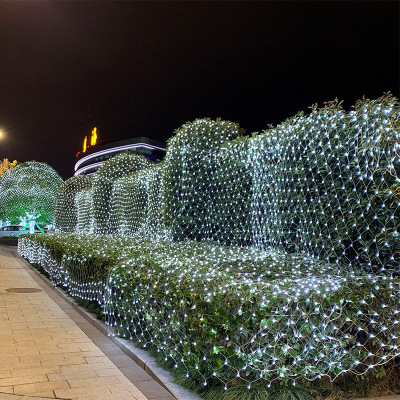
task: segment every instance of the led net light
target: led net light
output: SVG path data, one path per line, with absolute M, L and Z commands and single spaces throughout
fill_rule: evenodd
M 187 240 L 210 240 L 226 244 L 251 245 L 251 225 L 250 218 L 251 186 L 251 177 L 246 167 L 247 142 L 246 138 L 241 137 L 241 130 L 237 124 L 226 121 L 198 120 L 193 123 L 184 125 L 169 142 L 167 154 L 164 162 L 165 174 L 164 190 L 165 190 L 166 225 L 172 239 L 176 241 Z
M 256 249 L 191 242 L 184 243 L 112 236 L 63 235 L 22 238 L 19 243 L 20 254 L 43 266 L 54 282 L 68 287 L 71 294 L 87 300 L 96 300 L 105 307 L 106 321 L 118 335 L 138 342 L 145 348 L 154 347 L 190 377 L 206 383 L 218 380 L 226 387 L 240 379 L 250 386 L 261 379 L 268 385 L 275 381 L 285 379 L 294 382 L 300 378 L 313 380 L 325 375 L 334 378 L 348 371 L 361 374 L 399 354 L 399 279 L 394 277 L 363 275 L 301 255 L 292 255 L 276 251 L 261 252 Z M 58 255 L 50 249 L 58 249 Z
M 94 229 L 97 234 L 116 233 L 118 228 L 116 224 L 119 218 L 115 215 L 118 212 L 112 204 L 115 181 L 123 176 L 131 174 L 139 170 L 150 166 L 151 162 L 145 158 L 135 155 L 120 154 L 106 161 L 97 171 L 93 180 L 93 205 Z
M 82 190 L 76 193 L 74 201 L 75 206 L 77 214 L 76 224 L 75 228 L 75 232 L 82 233 L 93 233 L 94 231 L 93 201 L 93 193 L 92 189 L 85 189 L 87 190 Z
M 61 178 L 55 170 L 46 164 L 34 161 L 19 164 L 14 168 L 4 173 L 0 178 L 0 219 L 7 220 L 12 224 L 19 224 L 22 219 L 26 218 L 27 214 L 36 216 L 36 223 L 47 225 L 54 223 L 54 210 L 58 188 L 62 182 Z
M 138 171 L 138 172 L 121 177 L 115 182 L 111 201 L 110 224 L 113 231 L 121 235 L 145 237 L 152 237 L 154 238 L 166 236 L 161 210 L 162 210 L 162 187 L 159 185 L 162 180 L 162 168 L 155 164 Z
M 94 210 L 104 208 L 103 233 L 118 233 L 123 236 L 56 235 L 52 239 L 27 237 L 18 243 L 21 254 L 44 265 L 76 295 L 98 301 L 104 306 L 107 322 L 117 334 L 155 349 L 173 366 L 202 385 L 219 382 L 225 387 L 244 380 L 250 389 L 259 380 L 270 386 L 275 381 L 314 380 L 326 375 L 332 380 L 345 373 L 363 374 L 399 355 L 399 299 L 400 149 L 399 108 L 396 98 L 386 95 L 376 100 L 364 100 L 357 103 L 353 111 L 346 113 L 334 102 L 307 115 L 299 114 L 280 125 L 250 138 L 242 137 L 239 125 L 226 121 L 197 120 L 184 125 L 169 142 L 166 158 L 161 164 L 134 168 L 111 174 L 100 195 L 93 195 Z M 63 257 L 50 250 L 61 244 Z
M 57 232 L 74 232 L 76 228 L 78 221 L 79 199 L 76 204 L 75 200 L 77 193 L 86 190 L 90 190 L 92 185 L 92 177 L 82 175 L 69 178 L 69 179 L 62 183 L 58 191 L 55 209 L 55 227 Z M 87 209 L 83 214 L 87 215 Z M 84 229 L 85 222 L 81 229 Z M 82 213 L 82 205 L 81 207 L 81 215 Z
M 334 103 L 321 110 L 314 110 L 308 117 L 300 114 L 274 129 L 252 139 L 250 143 L 249 162 L 253 178 L 253 190 L 252 213 L 254 244 L 260 248 L 271 246 L 291 252 L 301 251 L 337 264 L 363 268 L 371 271 L 398 270 L 400 247 L 398 227 L 400 223 L 399 212 L 400 199 L 399 194 L 399 135 L 398 108 L 390 96 L 374 101 L 357 102 L 354 110 L 347 114 Z

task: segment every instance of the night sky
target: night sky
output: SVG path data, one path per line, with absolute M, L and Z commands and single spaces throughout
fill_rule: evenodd
M 64 179 L 72 176 L 76 153 L 80 150 L 85 135 L 89 135 L 95 125 L 98 129 L 99 140 L 109 141 L 144 135 L 164 142 L 185 122 L 204 117 L 221 118 L 237 122 L 249 133 L 266 129 L 270 123 L 276 124 L 302 110 L 308 113 L 310 105 L 339 98 L 347 110 L 363 95 L 374 99 L 389 90 L 399 97 L 399 2 L 372 1 L 244 2 L 53 2 L 0 2 L 0 130 L 5 131 L 0 143 L 0 158 L 16 159 L 20 162 L 32 160 L 47 162 L 59 172 Z

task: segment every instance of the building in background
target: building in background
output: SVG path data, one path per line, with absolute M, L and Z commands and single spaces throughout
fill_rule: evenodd
M 96 142 L 91 141 L 92 145 L 87 148 L 87 138 L 85 138 L 84 151 L 77 154 L 75 168 L 75 176 L 83 174 L 88 175 L 93 175 L 101 164 L 110 158 L 122 153 L 129 154 L 137 154 L 145 157 L 157 162 L 161 161 L 164 157 L 166 152 L 165 147 L 165 143 L 161 142 L 145 137 L 135 137 L 137 138 L 126 139 L 102 145 L 95 145 Z

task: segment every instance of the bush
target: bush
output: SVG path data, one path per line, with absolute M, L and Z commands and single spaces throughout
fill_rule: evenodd
M 300 114 L 273 129 L 251 139 L 249 147 L 250 164 L 253 187 L 252 221 L 254 228 L 254 244 L 260 248 L 272 247 L 290 252 L 305 252 L 326 261 L 365 269 L 370 271 L 387 270 L 398 271 L 400 256 L 400 234 L 398 230 L 400 223 L 400 161 L 399 152 L 400 140 L 399 107 L 396 99 L 388 94 L 376 100 L 364 100 L 357 103 L 353 112 L 345 113 L 337 103 L 331 103 L 322 109 L 316 109 L 308 116 Z
M 86 189 L 78 192 L 75 196 L 74 203 L 76 211 L 77 221 L 75 231 L 79 233 L 93 233 L 94 229 L 93 204 L 93 189 Z
M 78 175 L 70 178 L 61 184 L 58 190 L 55 211 L 55 223 L 56 231 L 61 232 L 75 232 L 78 221 L 78 208 L 75 202 L 75 197 L 79 191 L 91 189 L 93 176 Z
M 239 125 L 226 121 L 198 120 L 184 125 L 170 141 L 166 159 L 155 167 L 142 158 L 119 156 L 107 161 L 96 174 L 93 192 L 83 190 L 77 194 L 78 222 L 83 220 L 79 210 L 90 209 L 93 197 L 96 232 L 126 234 L 134 237 L 87 235 L 26 236 L 20 240 L 19 251 L 32 262 L 42 265 L 53 281 L 65 284 L 73 295 L 104 306 L 106 320 L 119 335 L 137 342 L 157 355 L 183 379 L 209 398 L 257 398 L 243 393 L 243 388 L 273 387 L 274 398 L 301 398 L 302 390 L 290 386 L 298 383 L 340 381 L 351 375 L 380 378 L 385 371 L 382 367 L 399 355 L 400 338 L 399 323 L 400 191 L 400 150 L 399 103 L 389 93 L 376 100 L 361 100 L 349 114 L 335 100 L 321 109 L 314 107 L 310 115 L 299 114 L 279 125 L 251 138 L 242 137 Z M 226 395 L 214 395 L 224 386 Z
M 158 353 L 178 367 L 186 370 L 189 377 L 200 385 L 234 385 L 241 381 L 250 384 L 261 379 L 267 385 L 277 380 L 290 383 L 299 380 L 313 380 L 325 376 L 332 379 L 350 372 L 361 374 L 376 366 L 386 363 L 398 355 L 399 337 L 397 278 L 367 275 L 327 264 L 301 254 L 293 255 L 272 251 L 266 252 L 236 247 L 227 247 L 195 242 L 179 244 L 145 239 L 64 234 L 50 236 L 42 235 L 26 235 L 19 242 L 19 252 L 32 262 L 41 264 L 48 273 L 68 286 L 71 293 L 86 300 L 98 300 L 106 309 L 106 320 L 120 336 L 130 339 Z
M 19 224 L 22 218 L 29 219 L 27 214 L 34 215 L 34 220 L 38 223 L 45 225 L 54 223 L 54 211 L 57 193 L 58 189 L 62 182 L 61 178 L 56 171 L 47 164 L 34 161 L 30 161 L 18 165 L 14 168 L 5 172 L 0 178 L 0 219 L 4 220 L 8 220 L 13 224 Z
M 251 241 L 250 215 L 249 208 L 251 197 L 251 181 L 245 165 L 246 155 L 246 141 L 238 139 L 235 143 L 230 140 L 241 137 L 242 131 L 238 124 L 227 121 L 202 119 L 183 125 L 169 141 L 167 154 L 164 163 L 165 216 L 167 227 L 170 231 L 172 238 L 177 241 L 188 240 L 212 240 L 222 243 L 248 245 Z
M 134 155 L 120 154 L 104 162 L 96 172 L 93 181 L 93 194 L 94 228 L 96 233 L 100 234 L 111 233 L 115 233 L 117 228 L 110 219 L 110 214 L 112 207 L 111 201 L 113 197 L 113 189 L 115 181 L 123 176 L 128 175 L 150 166 L 151 162 L 142 156 Z

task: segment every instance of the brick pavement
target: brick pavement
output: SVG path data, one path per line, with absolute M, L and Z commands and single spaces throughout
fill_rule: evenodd
M 33 275 L 15 253 L 4 246 L 0 246 L 0 400 L 29 399 L 31 395 L 37 398 L 52 398 L 82 400 L 176 400 L 173 396 L 119 349 L 107 338 L 91 325 L 54 291 L 44 285 L 39 286 Z M 27 288 L 41 290 L 34 293 L 15 293 L 6 289 Z

